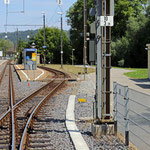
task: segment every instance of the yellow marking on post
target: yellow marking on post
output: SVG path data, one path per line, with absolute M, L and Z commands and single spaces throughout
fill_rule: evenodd
M 36 61 L 36 53 L 32 53 L 32 61 Z
M 86 99 L 80 98 L 77 100 L 80 102 L 86 102 Z

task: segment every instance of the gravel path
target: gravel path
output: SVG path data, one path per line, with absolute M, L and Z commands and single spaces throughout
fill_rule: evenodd
M 86 75 L 86 80 L 81 82 L 79 88 L 77 95 L 76 101 L 75 112 L 76 123 L 83 137 L 91 150 L 103 149 L 107 150 L 106 149 L 116 150 L 118 149 L 122 150 L 127 149 L 122 142 L 118 140 L 115 136 L 102 136 L 98 139 L 97 139 L 92 136 L 91 129 L 91 125 L 90 121 L 89 123 L 83 121 L 83 118 L 88 119 L 93 118 L 93 106 L 95 91 L 95 73 L 91 73 L 93 74 Z M 80 103 L 78 102 L 78 98 L 86 98 L 87 102 L 85 103 Z M 82 76 L 81 78 L 83 78 Z

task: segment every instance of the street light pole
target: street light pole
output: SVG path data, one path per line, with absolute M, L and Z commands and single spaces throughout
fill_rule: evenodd
M 63 32 L 63 23 L 62 12 L 61 14 L 61 68 L 63 68 L 63 34 L 62 36 Z
M 18 57 L 19 51 L 19 40 L 18 31 L 18 27 L 17 30 L 17 60 L 19 64 L 18 58 L 20 57 Z
M 63 68 L 63 21 L 62 12 L 58 12 L 59 15 L 61 15 L 61 52 L 60 50 L 61 56 L 61 68 Z
M 87 73 L 87 67 L 86 69 L 87 59 L 87 55 L 86 57 L 87 53 L 86 55 L 87 47 L 87 0 L 84 0 L 84 44 L 83 53 L 83 57 L 84 71 L 84 80 L 85 78 L 85 73 Z
M 76 49 L 72 49 L 72 65 L 74 65 L 74 58 L 73 51 Z
M 45 35 L 45 13 L 43 11 L 43 26 L 44 38 L 44 47 L 43 45 L 44 50 L 44 67 L 45 65 L 46 62 L 45 61 L 46 61 L 45 54 L 45 48 L 46 44 Z

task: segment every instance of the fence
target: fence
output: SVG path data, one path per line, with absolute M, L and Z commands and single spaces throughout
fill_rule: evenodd
M 116 134 L 118 130 L 121 134 L 123 134 L 125 138 L 125 145 L 128 146 L 130 141 L 136 146 L 140 149 L 145 150 L 146 148 L 146 150 L 150 149 L 150 102 L 150 95 L 139 92 L 129 88 L 126 86 L 121 85 L 115 82 L 113 84 L 114 104 L 114 117 L 115 125 L 114 129 Z

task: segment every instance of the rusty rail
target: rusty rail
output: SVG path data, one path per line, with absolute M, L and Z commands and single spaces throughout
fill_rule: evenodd
M 65 83 L 65 80 L 66 74 L 60 71 L 56 71 L 60 73 L 64 76 L 63 80 L 60 80 L 60 83 L 54 88 L 53 89 L 50 93 L 46 95 L 34 109 L 29 118 L 24 129 L 24 130 L 21 140 L 19 150 L 24 150 L 26 147 L 26 143 L 28 130 L 30 127 L 34 117 L 38 112 L 38 111 L 46 101 L 50 99 L 50 98 L 54 93 L 61 85 Z M 55 70 L 50 68 L 43 67 L 39 67 L 48 71 L 54 71 L 55 73 Z M 54 81 L 52 82 L 54 82 L 56 78 L 52 80 Z
M 65 78 L 64 81 L 61 81 L 48 95 L 42 100 L 41 101 L 35 108 L 31 114 L 24 129 L 24 130 L 21 140 L 19 150 L 24 150 L 26 147 L 26 142 L 28 129 L 30 128 L 33 118 L 36 114 L 37 112 L 38 114 L 38 111 L 44 103 L 46 101 L 51 97 L 54 93 L 65 81 Z
M 60 80 L 60 81 L 59 85 L 58 85 L 37 105 L 31 114 L 29 119 L 32 120 L 32 117 L 35 116 L 35 115 L 37 111 L 47 99 L 49 99 L 52 95 L 65 81 L 66 74 L 60 71 L 57 71 L 53 69 L 44 67 L 45 68 L 41 67 L 41 68 L 51 72 L 55 73 L 56 76 L 45 85 L 40 88 L 32 93 L 28 96 L 25 98 L 24 98 L 17 103 L 15 104 L 14 96 L 14 92 L 12 76 L 11 67 L 10 68 L 10 72 L 11 72 L 9 76 L 10 76 L 9 87 L 10 91 L 11 91 L 9 95 L 10 97 L 10 105 L 8 111 L 1 116 L 0 119 L 0 125 L 2 125 L 5 120 L 9 117 L 11 117 L 12 132 L 12 141 L 11 146 L 12 150 L 14 150 L 16 149 L 16 145 L 15 128 L 15 111 L 21 106 L 25 103 L 27 102 L 51 84 L 56 80 L 58 81 L 57 79 L 58 77 L 57 72 L 61 73 L 61 75 L 64 75 L 64 80 Z M 31 121 L 28 121 L 26 127 L 27 125 L 26 131 L 24 131 L 23 135 L 27 135 L 26 134 L 27 130 L 31 123 Z M 25 136 L 22 138 L 20 145 L 25 145 L 21 143 L 25 143 L 23 141 L 25 140 Z
M 11 149 L 14 150 L 16 149 L 16 143 L 15 128 L 15 116 L 13 107 L 15 102 L 14 95 L 14 93 L 13 80 L 11 66 L 9 63 L 9 97 L 10 101 L 11 115 L 11 119 L 12 133 L 12 142 Z
M 4 120 L 5 122 L 5 118 L 7 118 L 12 109 L 13 108 L 15 110 L 21 106 L 25 103 L 29 101 L 29 100 L 35 96 L 41 91 L 51 84 L 57 77 L 57 76 L 54 78 L 45 85 L 44 85 L 37 90 L 33 92 L 28 96 L 24 98 L 14 105 L 13 106 L 12 108 L 10 107 L 9 106 L 9 110 L 0 117 L 0 125 Z

